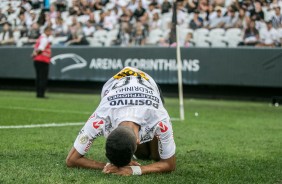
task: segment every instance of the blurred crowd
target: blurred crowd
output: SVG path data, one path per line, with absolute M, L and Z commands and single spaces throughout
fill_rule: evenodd
M 172 24 L 173 4 L 174 0 L 51 0 L 48 8 L 43 0 L 1 0 L 0 13 L 0 45 L 14 45 L 18 46 L 33 45 L 46 25 L 53 27 L 53 39 L 60 38 L 53 43 L 60 46 L 77 45 L 126 46 L 142 46 L 147 45 L 170 46 L 170 33 Z M 241 46 L 253 46 L 280 47 L 282 39 L 282 0 L 181 0 L 177 0 L 177 23 L 181 29 L 187 29 L 192 30 L 183 38 L 184 46 L 191 46 L 190 42 L 193 38 L 193 31 L 200 29 L 204 29 L 211 30 L 220 28 L 226 30 L 233 28 L 241 29 L 242 34 L 242 38 L 238 45 Z M 157 31 L 157 30 L 163 34 L 155 41 L 150 40 L 150 34 Z M 97 37 L 102 35 L 97 33 L 104 33 L 105 40 Z

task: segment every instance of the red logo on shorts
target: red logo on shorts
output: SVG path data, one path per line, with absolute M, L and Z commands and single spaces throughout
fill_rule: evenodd
M 97 129 L 102 125 L 105 123 L 101 120 L 98 122 L 93 122 L 93 126 L 96 130 Z
M 168 129 L 168 127 L 161 122 L 159 124 L 160 129 L 162 133 L 166 132 Z

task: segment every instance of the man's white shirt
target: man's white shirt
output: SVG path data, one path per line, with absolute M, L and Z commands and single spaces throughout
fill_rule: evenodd
M 40 43 L 38 49 L 38 50 L 42 50 L 41 51 L 45 50 L 46 47 L 50 41 L 49 40 L 49 39 L 46 34 L 44 34 L 43 32 L 42 37 L 40 41 Z
M 140 126 L 139 135 L 140 142 L 141 144 L 152 140 L 156 135 L 159 142 L 158 146 L 160 157 L 163 159 L 167 159 L 174 155 L 176 147 L 174 142 L 172 126 L 170 121 L 170 117 L 164 107 L 161 99 L 159 90 L 154 80 L 147 74 L 134 68 L 127 67 L 106 82 L 102 90 L 101 97 L 101 101 L 95 112 L 90 117 L 83 128 L 81 130 L 74 144 L 75 149 L 83 156 L 89 149 L 95 139 L 99 136 L 107 137 L 122 121 L 130 121 L 134 122 Z
M 268 44 L 272 44 L 279 41 L 279 35 L 276 29 L 272 28 L 270 30 L 266 29 L 264 29 L 262 30 L 260 35 L 262 40 L 263 40 L 263 43 Z

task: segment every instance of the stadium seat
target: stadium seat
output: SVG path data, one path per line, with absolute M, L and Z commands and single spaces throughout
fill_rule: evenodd
M 163 31 L 163 38 L 168 39 L 169 37 L 169 35 L 171 31 L 170 29 L 167 29 Z
M 17 41 L 16 46 L 19 47 L 20 47 L 24 45 L 24 43 L 28 42 L 28 37 L 22 37 Z
M 242 41 L 243 39 L 242 40 L 243 35 L 241 29 L 237 28 L 230 28 L 232 29 L 228 29 L 225 34 L 225 40 L 227 41 L 228 45 L 228 47 L 237 47 L 238 43 Z
M 210 47 L 211 43 L 210 45 L 210 39 L 209 41 L 208 37 L 204 37 L 206 38 L 200 38 L 192 40 L 195 42 L 195 46 L 198 47 Z
M 88 37 L 86 38 L 89 43 L 90 46 L 95 47 L 99 47 L 104 46 L 104 42 L 103 42 L 92 37 Z
M 117 39 L 117 34 L 118 36 L 119 30 L 118 29 L 115 29 L 108 31 L 107 39 L 105 41 L 105 46 L 111 46 L 112 42 Z
M 198 47 L 210 47 L 211 43 L 210 45 L 209 32 L 209 30 L 204 28 L 199 28 L 201 29 L 198 29 L 194 31 L 193 40 L 195 42 L 195 46 Z
M 194 36 L 194 31 L 192 29 L 186 28 L 187 29 L 182 28 L 184 29 L 179 29 L 179 37 L 180 45 L 183 46 L 187 35 L 188 33 L 192 33 Z
M 225 39 L 225 30 L 221 28 L 218 28 L 210 30 L 209 35 L 209 40 L 212 47 L 226 47 L 227 45 L 227 41 Z
M 94 39 L 95 40 L 91 43 L 95 43 L 95 46 L 97 45 L 96 43 L 101 43 L 103 46 L 107 40 L 108 35 L 108 31 L 104 30 L 98 30 L 96 31 L 95 31 L 93 35 Z
M 163 31 L 160 29 L 155 29 L 151 31 L 150 32 L 147 40 L 147 44 L 156 44 L 159 40 L 159 39 L 163 37 L 164 35 Z
M 242 33 L 241 29 L 237 28 L 229 28 L 231 29 L 227 29 L 225 33 L 226 36 L 236 35 L 237 36 L 241 36 L 242 34 Z
M 108 33 L 108 31 L 104 30 L 98 30 L 94 32 L 93 35 L 94 38 L 99 39 L 101 38 L 102 39 L 106 37 L 107 37 Z
M 211 47 L 227 47 L 228 43 L 224 38 L 225 37 L 210 37 L 209 42 L 210 40 Z
M 211 37 L 223 37 L 225 33 L 225 30 L 221 28 L 218 28 L 210 30 L 209 35 Z
M 87 39 L 89 43 L 90 46 L 103 46 L 107 45 L 108 46 L 111 42 L 109 37 L 111 33 L 109 35 L 109 32 L 105 30 L 98 30 L 93 33 L 93 37 L 87 37 Z
M 164 30 L 170 29 L 171 18 L 167 17 L 161 17 L 161 29 Z
M 195 37 L 208 37 L 209 35 L 209 30 L 205 28 L 200 28 L 196 30 L 195 30 L 194 34 L 195 32 Z
M 187 33 L 191 32 L 189 33 L 193 33 L 195 31 L 189 28 L 185 28 L 187 29 L 180 29 L 179 31 L 180 35 L 180 39 L 181 37 L 184 38 L 185 38 L 187 34 Z
M 117 29 L 112 29 L 114 30 L 110 30 L 108 33 L 108 37 L 110 37 L 116 39 L 119 32 L 119 30 Z

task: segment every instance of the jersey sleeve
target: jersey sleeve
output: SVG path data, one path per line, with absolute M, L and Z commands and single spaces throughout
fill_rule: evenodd
M 101 94 L 101 99 L 109 93 L 110 89 L 110 88 L 112 84 L 115 80 L 113 77 L 109 79 L 103 86 Z
M 88 120 L 84 126 L 80 131 L 74 143 L 74 147 L 81 155 L 85 155 L 87 153 L 91 146 L 93 142 L 97 137 L 102 135 L 104 134 L 103 131 L 105 125 L 105 121 L 99 118 L 95 117 L 95 114 L 93 114 Z
M 172 127 L 170 122 L 166 121 L 160 121 L 157 126 L 156 133 L 155 133 L 159 141 L 158 148 L 161 159 L 167 159 L 174 155 L 176 150 L 176 146 L 174 140 Z

